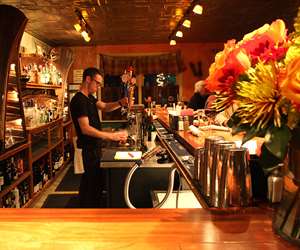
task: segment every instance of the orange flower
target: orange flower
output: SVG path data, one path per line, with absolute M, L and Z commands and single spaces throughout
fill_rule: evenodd
M 284 96 L 290 100 L 299 107 L 300 105 L 300 57 L 298 57 L 290 61 L 290 62 L 287 66 L 285 76 L 282 80 L 281 83 L 281 89 L 283 96 Z

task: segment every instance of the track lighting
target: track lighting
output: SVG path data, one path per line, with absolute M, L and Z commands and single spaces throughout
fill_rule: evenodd
M 176 45 L 176 40 L 172 39 L 170 41 L 170 45 L 172 46 Z
M 200 2 L 200 0 L 193 0 L 189 7 L 187 8 L 185 12 L 182 16 L 180 20 L 178 21 L 176 26 L 172 30 L 171 34 L 169 35 L 169 39 L 170 45 L 176 45 L 176 43 L 175 36 L 181 38 L 183 37 L 183 32 L 179 29 L 182 29 L 182 26 L 186 28 L 191 28 L 191 19 L 190 19 L 193 14 L 201 15 L 203 12 L 203 7 L 199 4 Z M 179 12 L 176 8 L 176 13 Z
M 179 30 L 176 32 L 176 36 L 182 38 L 183 36 L 183 32 Z
M 78 23 L 74 24 L 74 27 L 77 32 L 81 33 L 82 36 L 86 42 L 89 42 L 91 39 L 92 34 L 93 36 L 93 32 L 91 28 L 83 16 L 79 9 L 76 9 L 75 12 L 78 18 Z
M 200 5 L 198 4 L 194 6 L 193 11 L 196 15 L 197 14 L 201 15 L 203 11 L 203 7 Z
M 185 19 L 182 25 L 187 28 L 190 28 L 191 26 L 191 21 L 189 19 Z

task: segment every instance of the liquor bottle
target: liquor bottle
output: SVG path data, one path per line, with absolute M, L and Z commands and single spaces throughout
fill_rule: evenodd
M 2 191 L 5 183 L 4 182 L 4 174 L 2 169 L 0 169 L 0 193 Z
M 10 185 L 12 181 L 12 170 L 11 165 L 9 160 L 4 161 L 6 162 L 5 167 L 5 173 L 4 177 L 5 181 L 4 181 L 6 185 Z
M 151 120 L 150 123 L 148 126 L 147 135 L 148 141 L 151 141 L 155 139 L 153 137 L 152 139 L 153 133 L 155 130 L 154 126 Z
M 0 191 L 2 191 L 3 190 L 5 185 L 6 185 L 5 180 L 5 166 L 6 168 L 5 163 L 5 161 L 1 161 L 0 164 Z
M 14 197 L 13 204 L 13 206 L 16 208 L 20 208 L 20 195 L 19 190 L 16 186 L 12 192 Z

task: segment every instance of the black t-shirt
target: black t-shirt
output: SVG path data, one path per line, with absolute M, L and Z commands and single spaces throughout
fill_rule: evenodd
M 97 147 L 101 147 L 102 140 L 101 139 L 82 134 L 82 133 L 81 129 L 79 125 L 78 118 L 82 117 L 87 116 L 89 120 L 89 125 L 99 130 L 101 129 L 101 125 L 96 104 L 98 100 L 93 96 L 89 94 L 89 97 L 85 96 L 82 92 L 77 92 L 70 102 L 70 109 L 72 118 L 76 131 L 78 139 L 77 142 L 77 147 L 81 148 L 84 146 L 82 145 Z
M 188 107 L 193 109 L 195 110 L 200 109 L 204 109 L 206 101 L 209 95 L 199 95 L 201 94 L 197 92 L 197 93 L 194 94 L 190 100 L 188 104 Z

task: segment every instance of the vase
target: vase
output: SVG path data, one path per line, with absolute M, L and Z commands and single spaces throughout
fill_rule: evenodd
M 300 246 L 300 128 L 295 128 L 292 133 L 292 138 L 289 144 L 288 155 L 286 161 L 286 171 L 287 173 L 284 179 L 284 185 L 283 198 L 281 202 L 274 215 L 273 222 L 273 230 L 279 235 L 290 242 L 299 246 Z

